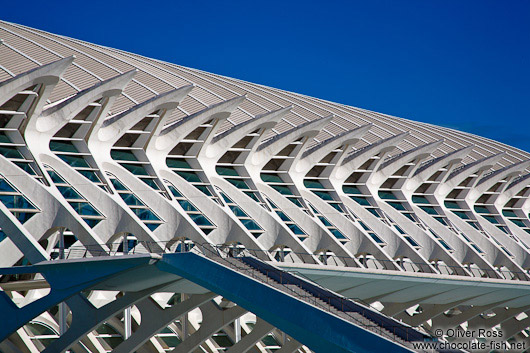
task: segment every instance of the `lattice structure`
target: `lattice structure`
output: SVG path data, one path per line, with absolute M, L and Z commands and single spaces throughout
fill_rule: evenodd
M 158 253 L 186 248 L 188 241 L 230 246 L 241 252 L 244 248 L 263 260 L 312 275 L 308 269 L 322 271 L 310 278 L 344 295 L 373 303 L 383 312 L 412 325 L 473 328 L 484 327 L 509 333 L 509 338 L 530 342 L 528 286 L 530 275 L 530 153 L 479 136 L 334 103 L 175 65 L 10 23 L 0 22 L 0 264 L 1 268 L 56 259 L 69 249 L 120 254 L 139 249 Z M 234 344 L 244 340 L 254 352 L 305 352 L 309 350 L 257 317 L 210 293 L 173 295 L 166 292 L 147 292 L 138 297 L 124 292 L 94 290 L 69 300 L 97 306 L 119 301 L 123 303 L 101 317 L 99 328 L 86 332 L 71 349 L 77 352 L 107 352 L 119 346 L 126 335 L 122 309 L 143 299 L 132 311 L 133 329 L 149 311 L 189 302 L 160 317 L 166 328 L 149 336 L 138 352 L 179 351 L 180 342 L 207 324 L 212 333 L 203 335 L 193 351 L 243 351 Z M 55 306 L 33 318 L 0 345 L 0 352 L 40 351 L 59 336 L 59 312 Z M 41 276 L 1 276 L 0 288 L 20 307 L 45 295 Z M 339 271 L 377 276 L 396 275 L 396 287 L 373 286 L 346 278 L 340 285 L 329 283 Z M 397 278 L 448 280 L 448 290 L 402 282 Z M 231 311 L 229 326 L 217 324 L 215 312 Z M 141 248 L 149 242 L 157 249 Z

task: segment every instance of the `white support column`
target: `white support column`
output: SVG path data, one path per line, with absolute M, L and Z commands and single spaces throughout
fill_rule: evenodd
M 59 305 L 59 310 L 58 314 L 59 318 L 59 334 L 62 336 L 67 330 L 67 307 L 65 302 L 61 302 Z M 59 259 L 63 259 L 65 258 L 64 249 L 65 251 L 64 234 L 64 228 L 60 228 L 59 245 Z
M 236 343 L 240 341 L 241 339 L 241 323 L 240 318 L 237 318 L 234 322 L 235 335 L 235 339 Z
M 181 339 L 183 342 L 186 338 L 188 334 L 188 328 L 189 324 L 188 319 L 188 314 L 187 312 L 183 314 L 180 319 L 182 335 Z M 181 293 L 181 302 L 187 299 L 187 295 L 185 293 Z
M 131 311 L 131 307 L 127 307 L 124 311 L 124 339 L 127 339 L 131 336 L 132 332 L 132 322 Z M 127 234 L 129 233 L 125 233 L 123 237 L 123 255 L 126 255 L 128 252 L 128 245 Z

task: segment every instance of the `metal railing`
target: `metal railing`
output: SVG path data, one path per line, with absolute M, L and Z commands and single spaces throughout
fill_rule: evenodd
M 467 276 L 474 275 L 471 277 L 528 281 L 529 279 L 528 272 L 499 269 L 483 268 L 476 266 L 468 266 L 464 267 L 444 264 L 414 262 L 408 259 L 397 259 L 393 260 L 387 259 L 379 259 L 372 256 L 356 258 L 336 255 L 324 255 L 326 260 L 319 263 L 316 259 L 321 255 L 289 251 L 281 256 L 275 257 L 275 261 L 295 264 L 299 262 L 306 264 L 321 264 L 332 267 L 336 266 L 355 267 L 359 266 L 350 266 L 355 259 L 367 269 L 387 270 L 401 272 L 427 273 L 438 274 L 433 269 L 444 275 Z M 172 240 L 155 242 L 149 241 L 137 241 L 124 252 L 123 247 L 123 242 L 77 246 L 72 246 L 64 250 L 64 259 L 103 256 L 117 256 L 129 254 L 157 254 L 187 251 L 186 248 L 201 247 L 210 247 L 226 253 L 231 252 L 245 251 L 256 258 L 273 260 L 273 252 L 260 249 L 253 249 L 239 248 L 232 245 L 216 245 L 208 243 L 185 242 Z M 58 253 L 52 254 L 52 259 L 58 258 Z
M 179 241 L 153 242 L 138 241 L 133 244 L 116 243 L 88 245 L 89 246 L 72 246 L 64 250 L 64 259 L 82 258 L 104 256 L 117 256 L 141 254 L 156 254 L 180 252 L 193 252 L 201 254 L 210 259 L 258 281 L 269 285 L 322 310 L 329 312 L 370 331 L 405 345 L 412 338 L 422 334 L 419 329 L 397 323 L 393 324 L 380 325 L 370 319 L 370 316 L 378 315 L 387 318 L 363 303 L 357 303 L 352 300 L 333 293 L 323 287 L 319 286 L 323 292 L 316 295 L 309 292 L 300 282 L 312 283 L 280 269 L 274 268 L 258 259 L 252 255 L 253 250 L 224 245 L 215 245 L 207 243 L 183 242 Z M 266 268 L 257 269 L 241 261 L 245 256 L 261 262 Z M 124 244 L 127 249 L 123 251 Z M 293 277 L 298 278 L 293 282 Z
M 343 318 L 365 329 L 405 345 L 412 340 L 422 337 L 422 341 L 427 335 L 420 332 L 420 328 L 416 328 L 399 323 L 392 319 L 386 317 L 375 310 L 332 292 L 319 285 L 323 293 L 316 295 L 309 292 L 303 285 L 304 280 L 309 286 L 313 284 L 280 269 L 274 268 L 270 265 L 250 256 L 246 250 L 208 244 L 196 244 L 193 250 L 199 250 L 204 256 L 257 280 L 262 283 L 270 285 L 294 297 L 323 310 Z M 370 319 L 370 316 L 378 316 L 394 323 L 392 324 L 380 325 Z M 261 264 L 260 268 L 256 268 L 243 261 L 246 258 L 251 258 Z M 355 313 L 363 318 L 358 317 Z

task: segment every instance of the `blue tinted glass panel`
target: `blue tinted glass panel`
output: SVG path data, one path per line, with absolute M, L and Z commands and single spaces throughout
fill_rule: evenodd
M 160 189 L 154 180 L 150 178 L 140 178 L 143 182 L 152 188 L 156 190 L 160 190 Z
M 420 208 L 429 214 L 433 215 L 437 215 L 438 213 L 433 207 L 427 206 L 420 206 Z
M 23 157 L 19 151 L 14 147 L 0 146 L 0 154 L 5 157 L 8 158 L 24 159 L 23 158 Z
M 68 186 L 57 186 L 58 189 L 64 198 L 69 199 L 83 199 L 74 189 Z
M 189 182 L 201 182 L 201 180 L 199 176 L 194 172 L 190 172 L 179 171 L 175 172 L 184 179 Z
M 148 209 L 132 209 L 135 214 L 142 220 L 159 220 L 159 219 L 153 212 Z
M 35 215 L 35 213 L 23 212 L 15 212 L 14 214 L 17 219 L 22 223 L 24 223 L 28 220 Z
M 326 218 L 322 216 L 318 216 L 318 217 L 326 227 L 327 225 L 328 227 L 333 226 Z
M 124 193 L 120 194 L 120 195 L 127 205 L 143 205 L 143 201 L 142 203 L 135 195 L 131 194 L 122 194 Z
M 232 211 L 237 217 L 248 217 L 248 216 L 242 209 L 237 206 L 229 206 L 229 207 Z
M 394 200 L 398 198 L 391 192 L 387 191 L 386 191 L 379 191 L 378 194 L 381 199 L 392 199 Z
M 31 175 L 37 175 L 37 174 L 33 168 L 30 164 L 31 163 L 19 162 L 15 162 L 16 165 L 22 169 L 27 173 Z
M 252 230 L 260 230 L 262 229 L 255 221 L 246 219 L 242 219 L 241 221 L 242 223 L 247 229 Z
M 50 150 L 53 151 L 68 152 L 77 153 L 79 152 L 75 146 L 70 142 L 64 141 L 56 141 L 52 140 L 50 143 Z
M 189 201 L 185 200 L 178 200 L 178 201 L 182 208 L 186 211 L 198 211 L 195 206 L 190 203 Z
M 16 192 L 16 190 L 4 179 L 0 179 L 0 191 L 3 192 Z
M 314 193 L 322 199 L 324 200 L 331 201 L 333 200 L 333 198 L 328 192 L 314 191 L 312 192 Z
M 361 192 L 357 187 L 353 186 L 344 186 L 343 189 L 344 193 L 349 194 L 361 194 Z
M 170 190 L 174 197 L 178 198 L 183 197 L 181 193 L 173 186 L 172 185 L 168 185 L 169 190 Z
M 330 232 L 338 239 L 347 239 L 339 230 L 335 229 L 330 229 Z
M 131 172 L 132 174 L 137 175 L 148 175 L 147 171 L 146 171 L 142 165 L 131 164 L 127 163 L 120 163 L 121 167 L 122 166 Z
M 369 234 L 376 243 L 380 244 L 384 244 L 385 242 L 381 239 L 374 233 L 369 233 Z
M 166 163 L 169 168 L 182 168 L 191 169 L 191 167 L 185 159 L 167 158 Z
M 365 198 L 364 197 L 360 197 L 350 196 L 351 200 L 352 199 L 361 205 L 366 206 L 370 206 L 370 205 L 369 201 Z
M 279 175 L 275 174 L 271 174 L 261 173 L 260 175 L 262 180 L 265 182 L 271 182 L 278 183 L 282 183 L 283 181 Z
M 213 226 L 213 225 L 204 215 L 200 214 L 189 214 L 190 217 L 197 225 L 202 226 Z
M 96 172 L 87 170 L 80 170 L 78 172 L 82 175 L 84 176 L 88 179 L 93 182 L 100 183 L 101 181 Z
M 123 184 L 116 179 L 110 179 L 112 184 L 116 190 L 121 191 L 129 190 L 123 185 Z
M 315 188 L 324 189 L 325 187 L 318 181 L 305 179 L 304 182 L 304 186 L 307 188 Z
M 147 228 L 151 230 L 152 231 L 153 231 L 159 227 L 160 225 L 160 223 L 146 223 Z
M 290 189 L 286 186 L 278 185 L 272 185 L 270 186 L 281 194 L 286 195 L 293 195 L 293 194 Z
M 133 161 L 137 161 L 137 159 L 135 155 L 130 151 L 120 150 L 111 150 L 111 157 L 115 160 L 122 160 Z
M 232 176 L 239 176 L 239 174 L 234 168 L 228 167 L 216 167 L 216 171 L 219 175 Z
M 195 185 L 195 187 L 206 195 L 208 196 L 212 196 L 212 194 L 208 188 L 207 186 L 203 185 Z
M 415 203 L 420 203 L 427 204 L 431 203 L 427 200 L 427 198 L 423 196 L 419 196 L 415 195 L 412 197 L 412 201 Z
M 88 225 L 92 228 L 96 226 L 101 220 L 99 219 L 89 219 L 85 218 L 83 219 L 87 224 Z
M 387 202 L 388 204 L 397 210 L 404 211 L 406 210 L 405 206 L 401 203 L 397 202 Z
M 59 155 L 57 156 L 72 167 L 90 168 L 88 167 L 90 167 L 83 157 L 78 156 L 64 155 Z
M 288 224 L 288 226 L 293 233 L 297 235 L 305 235 L 306 233 L 299 227 L 295 224 Z
M 254 192 L 252 192 L 246 191 L 248 192 L 244 192 L 244 193 L 255 201 L 260 202 L 260 201 Z
M 226 180 L 235 186 L 240 189 L 250 189 L 250 188 L 244 180 L 238 179 L 226 178 Z

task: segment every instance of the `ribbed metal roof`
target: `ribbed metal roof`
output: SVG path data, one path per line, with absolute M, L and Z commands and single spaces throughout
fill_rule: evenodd
M 97 83 L 134 69 L 139 71 L 111 108 L 109 114 L 114 115 L 164 92 L 191 84 L 195 86 L 192 91 L 172 114 L 169 124 L 202 110 L 206 107 L 245 94 L 247 99 L 231 114 L 218 133 L 225 131 L 231 127 L 265 113 L 292 105 L 292 109 L 276 127 L 270 132 L 271 136 L 284 132 L 306 122 L 332 115 L 334 119 L 315 138 L 313 145 L 344 132 L 372 122 L 373 127 L 354 148 L 358 149 L 377 141 L 406 131 L 410 133 L 388 157 L 435 141 L 444 140 L 443 144 L 431 155 L 435 158 L 470 145 L 475 145 L 473 150 L 462 162 L 466 164 L 502 152 L 508 152 L 493 168 L 498 169 L 530 158 L 529 153 L 489 139 L 443 127 L 417 122 L 264 86 L 148 58 L 138 55 L 81 41 L 6 22 L 0 21 L 0 37 L 4 42 L 0 47 L 0 82 L 34 68 L 75 54 L 75 61 L 68 69 L 50 97 L 48 104 L 53 104 Z

